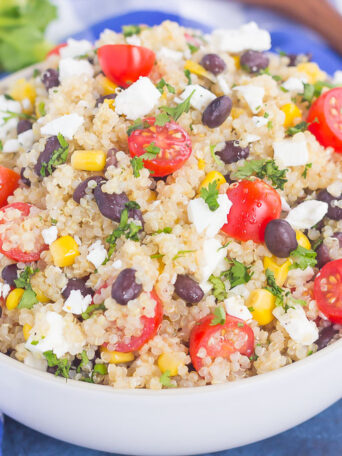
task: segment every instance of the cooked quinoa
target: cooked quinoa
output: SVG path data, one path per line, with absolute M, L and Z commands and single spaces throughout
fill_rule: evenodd
M 269 45 L 251 51 L 252 42 L 240 28 L 242 48 L 229 50 L 229 34 L 216 31 L 210 37 L 168 21 L 158 26 L 136 28 L 131 37 L 105 29 L 94 48 L 90 43 L 70 41 L 60 54 L 51 56 L 24 81 L 13 83 L 0 98 L 1 165 L 22 175 L 18 185 L 6 204 L 27 203 L 24 210 L 15 205 L 0 211 L 1 288 L 0 351 L 32 367 L 78 380 L 104 384 L 117 388 L 146 388 L 189 387 L 223 383 L 271 371 L 306 357 L 342 336 L 342 329 L 319 310 L 313 292 L 315 276 L 324 263 L 342 258 L 342 215 L 330 218 L 330 211 L 342 212 L 341 199 L 342 155 L 322 146 L 303 123 L 312 100 L 304 99 L 317 80 L 328 82 L 319 88 L 322 94 L 331 89 L 331 79 L 305 56 L 290 57 L 267 52 Z M 287 230 L 298 230 L 293 242 L 307 250 L 302 267 L 288 268 L 299 260 L 293 255 L 278 257 L 264 243 L 228 235 L 214 224 L 233 212 L 228 192 L 238 187 L 250 160 L 260 160 L 245 178 L 253 184 L 261 178 L 282 203 L 281 214 L 271 218 L 288 219 Z M 165 177 L 149 171 L 149 158 L 135 171 L 127 142 L 150 127 L 144 118 L 160 118 L 164 106 L 175 108 L 187 99 L 191 101 L 176 121 L 191 141 L 192 151 L 179 169 Z M 116 87 L 103 74 L 96 49 L 109 44 L 129 43 L 153 50 L 156 57 L 151 72 L 130 87 L 145 83 L 143 90 L 151 98 L 130 107 L 122 95 L 130 89 Z M 218 328 L 207 346 L 189 349 L 191 332 L 210 316 L 208 329 Z M 239 323 L 231 335 L 235 349 L 210 356 L 230 319 Z M 225 116 L 213 127 L 208 106 L 223 96 Z M 84 166 L 82 151 L 97 155 L 97 168 Z M 269 39 L 267 32 L 253 28 L 256 46 Z M 305 201 L 314 201 L 315 207 L 298 214 L 291 212 Z M 211 187 L 201 185 L 212 171 Z M 246 326 L 251 347 L 243 351 L 246 341 Z M 211 189 L 212 198 L 206 199 L 203 188 Z M 201 87 L 205 89 L 202 97 L 195 97 Z M 281 278 L 277 272 L 285 264 Z M 198 229 L 203 222 L 210 228 Z

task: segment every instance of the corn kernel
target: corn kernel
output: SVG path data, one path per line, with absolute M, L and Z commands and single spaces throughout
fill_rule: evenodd
M 236 69 L 239 70 L 241 68 L 240 63 L 240 56 L 236 55 L 231 57 L 233 58 Z
M 174 376 L 178 375 L 178 369 L 182 364 L 178 357 L 177 357 L 175 353 L 163 353 L 163 354 L 159 356 L 157 362 L 158 366 L 162 373 L 168 371 L 170 372 L 170 376 Z
M 32 106 L 34 106 L 34 102 L 36 97 L 36 91 L 34 87 L 28 82 L 23 78 L 21 78 L 16 81 L 12 87 L 10 94 L 13 99 L 17 101 L 22 101 L 25 99 L 29 99 L 31 103 Z
M 12 310 L 16 308 L 19 304 L 24 292 L 24 289 L 20 288 L 14 288 L 8 295 L 6 301 L 6 306 L 8 310 Z
M 240 117 L 245 111 L 244 109 L 236 107 L 233 107 L 231 111 L 231 115 L 233 119 L 236 119 Z
M 115 100 L 113 99 L 106 99 L 105 98 L 104 103 L 108 105 L 108 107 L 114 111 L 115 109 Z
M 133 352 L 129 352 L 125 353 L 116 351 L 109 351 L 106 346 L 102 346 L 100 350 L 102 351 L 100 352 L 105 354 L 104 359 L 107 362 L 111 364 L 116 364 L 127 363 L 133 361 L 135 357 L 134 356 Z
M 25 340 L 29 340 L 28 339 L 30 335 L 31 329 L 32 331 L 32 326 L 26 323 L 26 324 L 23 325 L 23 335 Z
M 75 259 L 79 254 L 78 246 L 75 240 L 71 236 L 67 235 L 68 236 L 63 236 L 59 238 L 50 245 L 50 250 L 55 266 L 62 267 L 70 266 L 74 263 Z
M 33 288 L 33 290 L 36 294 L 37 300 L 42 303 L 46 303 L 50 302 L 50 299 L 42 292 L 38 289 L 37 288 Z
M 272 312 L 275 306 L 275 296 L 266 289 L 256 289 L 251 292 L 246 302 L 247 306 L 251 312 L 254 320 L 255 320 L 261 325 L 265 325 L 271 322 L 274 318 Z
M 297 65 L 297 70 L 302 73 L 303 73 L 307 76 L 309 84 L 313 84 L 320 80 L 324 80 L 326 79 L 326 75 L 319 67 L 316 63 L 312 62 L 304 62 Z
M 267 270 L 265 269 L 270 269 L 274 274 L 275 279 L 278 286 L 282 286 L 284 284 L 286 280 L 288 275 L 289 267 L 291 264 L 291 262 L 288 258 L 283 264 L 279 265 L 278 265 L 274 257 L 270 258 L 271 257 L 264 257 L 264 258 L 263 262 L 265 271 Z
M 102 90 L 102 95 L 109 95 L 115 93 L 116 87 L 117 89 L 118 85 L 111 81 L 106 77 L 104 76 L 100 78 L 100 83 Z
M 198 162 L 198 169 L 203 170 L 204 170 L 204 169 L 206 165 L 206 164 L 205 160 L 201 159 L 199 159 Z
M 224 183 L 226 183 L 226 179 L 224 177 L 220 172 L 216 171 L 212 171 L 208 173 L 202 182 L 199 189 L 200 191 L 202 188 L 206 188 L 210 185 L 209 184 L 215 181 L 217 182 L 218 187 L 219 187 Z
M 184 68 L 185 70 L 189 70 L 192 73 L 202 77 L 205 77 L 210 80 L 213 80 L 213 76 L 202 66 L 196 62 L 195 62 L 191 60 L 187 60 L 185 63 Z
M 104 169 L 106 162 L 106 153 L 101 150 L 75 150 L 71 157 L 71 164 L 74 169 L 88 171 L 101 171 Z
M 300 246 L 307 249 L 311 249 L 311 244 L 309 240 L 306 235 L 304 235 L 301 231 L 297 230 L 296 231 L 296 238 L 299 246 Z
M 295 123 L 295 119 L 301 118 L 302 114 L 302 111 L 293 103 L 288 103 L 281 107 L 280 109 L 285 115 L 284 127 L 287 128 L 293 126 Z

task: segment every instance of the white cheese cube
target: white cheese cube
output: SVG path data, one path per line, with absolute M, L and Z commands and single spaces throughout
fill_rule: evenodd
M 61 83 L 70 78 L 79 76 L 84 75 L 89 77 L 93 77 L 94 71 L 92 65 L 86 60 L 79 60 L 71 58 L 60 59 L 59 66 L 59 79 Z
M 141 46 L 141 41 L 140 37 L 136 34 L 131 36 L 126 37 L 126 43 L 130 45 L 139 46 Z
M 92 49 L 92 43 L 86 40 L 75 40 L 71 38 L 67 40 L 67 46 L 61 48 L 59 52 L 61 59 L 72 58 L 85 55 L 85 54 L 89 53 Z
M 45 358 L 44 359 L 40 353 L 33 353 L 27 352 L 27 353 L 24 360 L 24 364 L 35 369 L 45 372 L 47 367 L 47 361 Z
M 216 239 L 212 238 L 204 241 L 203 246 L 203 253 L 204 263 L 201 270 L 201 281 L 200 286 L 204 291 L 210 289 L 211 285 L 207 283 L 207 281 L 211 274 L 216 273 L 222 272 L 226 267 L 225 261 L 224 261 L 227 254 L 227 247 L 222 248 L 221 243 Z
M 64 304 L 63 309 L 65 312 L 72 313 L 78 315 L 79 315 L 86 311 L 88 307 L 92 301 L 92 296 L 90 295 L 85 296 L 85 297 L 81 294 L 80 290 L 71 290 L 69 297 L 66 299 Z
M 6 298 L 11 290 L 10 285 L 2 283 L 0 283 L 0 297 Z
M 97 268 L 102 265 L 107 256 L 107 252 L 100 240 L 97 240 L 96 242 L 92 244 L 89 248 L 89 252 L 87 256 L 87 260 L 90 262 Z
M 84 118 L 75 113 L 64 115 L 53 120 L 48 123 L 41 128 L 41 135 L 56 135 L 61 134 L 67 139 L 71 140 L 74 136 L 78 129 L 84 122 Z
M 114 269 L 121 269 L 122 265 L 122 261 L 121 260 L 118 260 L 114 261 L 112 265 Z
M 34 134 L 32 129 L 29 129 L 18 135 L 18 139 L 19 145 L 25 149 L 25 150 L 29 149 L 32 145 L 34 141 Z
M 183 53 L 178 51 L 176 51 L 166 47 L 162 47 L 157 53 L 157 59 L 168 59 L 176 61 L 179 61 L 183 59 Z
M 49 245 L 51 244 L 57 239 L 58 231 L 56 226 L 52 226 L 48 228 L 43 230 L 42 229 L 42 234 L 45 244 Z
M 336 70 L 338 71 L 335 71 L 333 78 L 333 83 L 336 84 L 342 84 L 342 71 L 340 70 Z
M 273 315 L 277 318 L 282 327 L 286 330 L 291 338 L 296 342 L 306 346 L 310 345 L 317 340 L 319 335 L 318 330 L 316 325 L 313 321 L 309 321 L 302 306 L 295 304 L 293 307 L 288 309 L 287 312 L 280 306 L 276 307 L 273 311 Z
M 218 75 L 217 78 L 217 84 L 220 89 L 224 95 L 229 95 L 231 94 L 231 90 L 224 76 L 222 75 Z
M 245 321 L 248 321 L 252 319 L 252 315 L 244 303 L 244 299 L 240 296 L 238 295 L 234 295 L 236 296 L 231 296 L 224 300 L 225 307 L 228 314 L 234 317 L 240 318 L 241 319 Z
M 247 300 L 250 294 L 250 292 L 246 285 L 244 284 L 240 284 L 230 289 L 228 293 L 242 296 L 243 299 Z
M 190 96 L 193 91 L 195 91 L 192 96 L 190 100 L 190 105 L 196 109 L 201 111 L 205 109 L 211 101 L 212 101 L 217 97 L 213 93 L 201 86 L 197 84 L 191 84 L 193 85 L 188 85 L 180 96 L 176 101 L 180 103 Z
M 292 209 L 291 208 L 285 198 L 281 196 L 280 199 L 281 197 L 281 207 L 282 211 L 287 212 L 288 212 Z
M 317 224 L 326 214 L 328 210 L 328 204 L 325 202 L 314 200 L 308 200 L 291 209 L 286 219 L 294 229 L 302 230 L 303 229 L 308 229 Z
M 259 28 L 255 22 L 251 22 L 241 26 L 237 29 L 233 29 L 229 30 L 225 29 L 218 29 L 213 32 L 210 39 L 213 46 L 224 52 L 239 53 L 245 50 L 250 50 L 263 51 L 271 49 L 271 37 L 269 32 Z
M 205 231 L 207 237 L 211 238 L 215 236 L 226 222 L 232 204 L 226 194 L 220 194 L 217 199 L 219 206 L 215 211 L 211 211 L 203 198 L 196 198 L 190 201 L 188 205 L 188 219 L 194 224 L 196 231 L 200 234 Z
M 252 119 L 256 127 L 261 127 L 267 125 L 267 124 L 269 121 L 269 119 L 262 116 L 253 116 Z
M 296 141 L 292 139 L 284 139 L 286 140 L 278 141 L 273 143 L 274 154 L 274 158 L 277 163 L 282 167 L 293 166 L 301 166 L 306 164 L 309 160 L 309 154 L 305 138 L 304 140 Z
M 136 82 L 118 94 L 115 100 L 115 110 L 117 114 L 124 115 L 131 120 L 135 120 L 148 114 L 155 108 L 161 96 L 161 94 L 148 77 L 140 77 Z
M 304 91 L 304 84 L 308 81 L 304 78 L 289 77 L 281 86 L 290 92 L 303 93 Z
M 263 98 L 265 94 L 264 88 L 256 86 L 250 85 L 244 85 L 242 86 L 235 86 L 233 90 L 239 91 L 239 92 L 249 106 L 253 113 L 257 113 L 261 108 L 263 104 Z
M 18 152 L 20 145 L 19 146 L 19 141 L 16 139 L 9 139 L 4 143 L 2 152 L 5 153 L 13 153 Z
M 261 138 L 260 136 L 251 134 L 246 134 L 248 135 L 245 135 L 244 139 L 247 143 L 251 143 L 259 141 Z

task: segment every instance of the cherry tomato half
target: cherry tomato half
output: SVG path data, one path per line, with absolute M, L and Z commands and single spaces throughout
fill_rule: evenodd
M 18 183 L 21 176 L 12 170 L 2 166 L 0 166 L 0 207 L 4 206 L 7 202 L 8 197 L 13 194 L 14 190 L 18 187 Z
M 5 213 L 9 209 L 16 209 L 21 212 L 17 219 L 8 222 L 4 219 L 0 219 L 0 225 L 4 224 L 9 223 L 9 229 L 6 234 L 2 233 L 0 236 L 0 252 L 9 258 L 17 262 L 29 262 L 38 261 L 40 257 L 41 252 L 48 247 L 43 243 L 42 239 L 37 239 L 37 244 L 35 250 L 31 251 L 22 251 L 19 247 L 15 247 L 9 250 L 5 250 L 2 248 L 4 243 L 10 235 L 10 229 L 13 224 L 20 224 L 25 218 L 29 216 L 32 208 L 35 208 L 31 204 L 18 202 L 17 203 L 13 203 L 3 207 L 0 210 L 1 213 Z
M 160 177 L 168 175 L 181 168 L 190 156 L 192 151 L 192 146 L 190 138 L 186 131 L 179 125 L 173 121 L 167 123 L 163 126 L 154 126 L 155 118 L 148 118 L 143 120 L 148 123 L 151 127 L 140 130 L 136 130 L 129 136 L 128 140 L 129 150 L 132 157 L 143 155 L 147 152 L 146 147 L 152 144 L 160 148 L 160 152 L 152 160 L 144 160 L 144 166 L 152 172 L 153 177 Z
M 232 316 L 226 315 L 226 320 L 224 324 L 211 325 L 212 321 L 215 317 L 212 313 L 197 322 L 193 328 L 190 335 L 190 347 L 189 347 L 192 363 L 195 369 L 199 371 L 203 365 L 203 358 L 198 355 L 200 349 L 204 348 L 207 355 L 213 359 L 220 357 L 227 359 L 234 353 L 237 352 L 250 357 L 254 350 L 254 333 L 250 326 L 240 319 Z
M 144 47 L 125 44 L 109 44 L 103 46 L 98 49 L 98 57 L 100 65 L 106 77 L 120 86 L 125 88 L 134 82 L 138 80 L 140 76 L 148 76 L 151 71 L 155 61 L 155 53 L 151 50 Z
M 328 319 L 334 323 L 342 324 L 342 259 L 331 261 L 324 265 L 317 275 L 314 282 L 314 296 L 318 307 L 322 313 L 328 317 Z
M 342 153 L 342 87 L 338 87 L 330 90 L 321 95 L 313 104 L 310 109 L 307 120 L 309 123 L 308 129 L 314 134 L 319 142 L 326 147 L 333 147 L 336 152 Z
M 261 180 L 257 179 L 253 181 L 243 180 L 230 186 L 227 191 L 227 195 L 229 199 L 233 204 L 227 218 L 227 222 L 221 229 L 229 236 L 242 241 L 252 240 L 257 243 L 262 243 L 264 240 L 264 234 L 266 226 L 273 219 L 279 218 L 281 211 L 281 200 L 279 195 L 275 189 Z
M 115 346 L 115 350 L 121 352 L 130 352 L 139 350 L 143 345 L 155 336 L 158 330 L 163 318 L 163 308 L 162 303 L 154 289 L 150 294 L 151 298 L 156 302 L 155 313 L 154 317 L 150 317 L 142 316 L 141 320 L 143 327 L 141 334 L 138 336 L 132 336 L 128 342 L 118 342 Z
M 47 58 L 53 55 L 60 55 L 60 49 L 68 45 L 66 44 L 68 43 L 62 43 L 58 45 L 57 45 L 53 48 L 47 53 L 46 58 Z

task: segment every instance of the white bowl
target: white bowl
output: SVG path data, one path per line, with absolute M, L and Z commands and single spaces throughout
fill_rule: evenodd
M 284 431 L 310 418 L 342 397 L 342 339 L 306 359 L 266 374 L 223 385 L 174 390 L 153 391 L 149 390 L 116 390 L 110 387 L 67 380 L 35 370 L 0 353 L 0 409 L 13 418 L 38 431 L 71 443 L 105 451 L 126 454 L 155 456 L 172 455 L 186 455 L 217 451 L 251 443 Z

